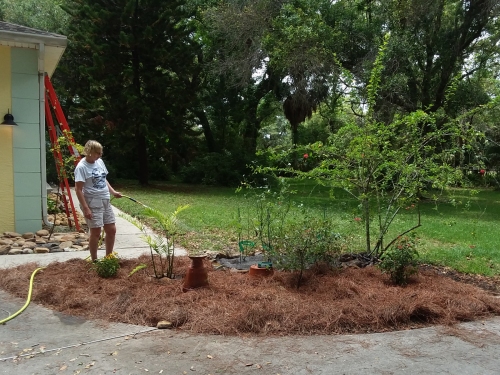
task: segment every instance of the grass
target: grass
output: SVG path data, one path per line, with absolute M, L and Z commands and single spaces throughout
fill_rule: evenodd
M 500 218 L 500 192 L 484 189 L 473 195 L 465 190 L 456 189 L 446 196 L 441 196 L 438 203 L 431 201 L 420 203 L 422 226 L 415 231 L 420 239 L 418 248 L 421 262 L 450 267 L 461 272 L 491 276 L 500 274 L 500 236 L 496 235 Z M 113 183 L 121 192 L 163 212 L 173 212 L 178 206 L 187 204 L 191 207 L 179 215 L 182 225 L 183 233 L 179 240 L 181 245 L 193 252 L 206 250 L 225 251 L 237 251 L 238 234 L 238 208 L 243 217 L 241 239 L 253 236 L 253 229 L 246 219 L 255 201 L 245 197 L 245 192 L 236 193 L 234 188 L 199 186 L 165 183 L 154 183 L 151 187 L 143 188 L 132 182 L 120 181 Z M 333 198 L 328 189 L 306 181 L 294 181 L 291 187 L 298 192 L 292 198 L 321 215 L 328 215 L 334 223 L 337 232 L 348 238 L 348 252 L 359 252 L 364 250 L 364 224 L 353 219 L 360 216 L 359 202 L 342 191 L 335 191 Z M 387 238 L 388 241 L 417 223 L 417 209 L 409 207 L 398 215 L 394 221 Z M 142 207 L 126 198 L 112 201 L 118 208 L 132 215 L 141 217 Z

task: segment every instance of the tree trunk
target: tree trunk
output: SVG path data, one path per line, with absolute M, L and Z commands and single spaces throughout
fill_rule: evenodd
M 137 142 L 136 141 L 138 164 L 138 180 L 141 185 L 144 186 L 148 185 L 149 168 L 148 163 L 147 141 L 144 132 L 144 130 L 141 126 L 141 120 L 143 120 L 140 112 L 134 113 L 135 118 L 130 120 L 135 121 L 136 134 L 135 134 Z M 138 10 L 139 5 L 138 0 L 136 0 L 136 6 L 134 14 L 133 36 L 135 45 L 132 51 L 133 79 L 133 84 L 135 91 L 137 100 L 142 102 L 141 97 L 140 66 L 140 58 L 137 43 L 139 42 L 137 34 Z
M 203 131 L 208 151 L 209 152 L 216 152 L 216 145 L 214 137 L 207 117 L 203 110 L 199 110 L 195 112 L 196 115 L 199 119 L 202 126 Z

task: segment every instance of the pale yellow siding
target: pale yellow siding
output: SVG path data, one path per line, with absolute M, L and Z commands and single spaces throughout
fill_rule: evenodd
M 13 127 L 0 125 L 0 219 L 0 233 L 7 231 L 15 231 L 14 188 L 14 175 L 13 170 L 14 166 L 13 159 Z M 10 47 L 4 46 L 0 46 L 0 122 L 2 122 L 4 116 L 11 107 L 11 54 Z

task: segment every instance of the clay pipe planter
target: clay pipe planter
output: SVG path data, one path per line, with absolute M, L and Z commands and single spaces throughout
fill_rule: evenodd
M 256 264 L 252 265 L 251 264 L 249 271 L 249 275 L 252 277 L 266 277 L 271 276 L 275 273 L 272 267 L 271 268 L 267 267 L 260 267 Z
M 205 286 L 208 286 L 208 272 L 204 265 L 204 259 L 207 257 L 203 255 L 204 256 L 189 256 L 192 262 L 185 276 L 182 291 L 186 292 L 193 289 Z

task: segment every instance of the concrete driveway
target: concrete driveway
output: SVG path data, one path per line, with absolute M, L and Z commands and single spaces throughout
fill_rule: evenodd
M 198 335 L 138 326 L 91 321 L 62 314 L 31 304 L 22 314 L 0 327 L 0 374 L 7 374 L 173 374 L 245 374 L 288 375 L 325 374 L 498 374 L 500 370 L 500 318 L 496 318 L 459 325 L 453 328 L 437 327 L 388 333 L 332 336 L 261 337 L 255 338 L 210 336 Z M 0 291 L 0 314 L 13 313 L 25 303 Z

